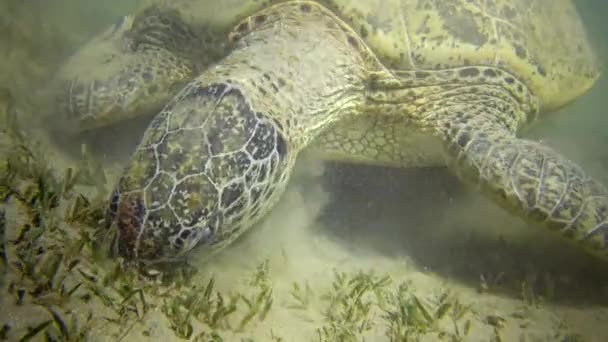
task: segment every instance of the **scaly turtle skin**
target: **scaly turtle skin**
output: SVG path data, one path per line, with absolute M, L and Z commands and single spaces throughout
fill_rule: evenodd
M 112 195 L 108 223 L 118 226 L 118 252 L 128 258 L 149 263 L 176 260 L 196 246 L 212 251 L 220 250 L 265 215 L 282 194 L 298 153 L 307 147 L 327 159 L 403 167 L 445 165 L 504 207 L 534 223 L 545 226 L 600 256 L 608 255 L 608 191 L 570 161 L 542 144 L 516 136 L 542 112 L 554 111 L 587 91 L 599 76 L 597 63 L 571 0 L 428 0 L 228 1 L 186 0 L 156 3 L 126 17 L 78 51 L 58 73 L 59 107 L 83 131 L 159 109 Z

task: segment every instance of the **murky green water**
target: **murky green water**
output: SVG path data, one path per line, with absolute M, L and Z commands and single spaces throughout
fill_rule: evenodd
M 0 340 L 16 341 L 20 338 L 101 341 L 193 340 L 204 341 L 390 341 L 390 334 L 397 334 L 407 341 L 608 341 L 608 265 L 529 227 L 465 188 L 444 169 L 403 170 L 324 163 L 303 158 L 282 201 L 265 222 L 209 262 L 193 257 L 194 275 L 175 275 L 171 283 L 142 278 L 108 260 L 93 257 L 91 218 L 96 218 L 95 185 L 79 186 L 60 200 L 57 209 L 48 195 L 62 190 L 66 166 L 85 168 L 98 180 L 98 164 L 104 165 L 109 188 L 135 140 L 119 136 L 129 130 L 105 130 L 86 142 L 102 139 L 107 146 L 92 165 L 79 159 L 80 146 L 54 147 L 39 130 L 44 111 L 36 100 L 50 74 L 75 48 L 142 1 L 99 2 L 90 0 L 18 1 L 0 0 L 0 74 L 0 87 L 9 89 L 17 105 L 21 127 L 29 129 L 24 140 L 33 151 L 46 151 L 15 171 L 20 175 L 38 175 L 29 171 L 46 156 L 58 175 L 14 189 L 1 188 L 3 195 L 16 190 L 27 204 L 16 205 L 16 195 L 3 205 L 8 266 L 4 265 L 0 298 Z M 608 80 L 604 75 L 590 92 L 573 104 L 551 115 L 525 134 L 530 138 L 543 140 L 583 166 L 591 174 L 608 185 L 608 116 L 604 114 L 608 103 Z M 608 61 L 607 26 L 608 4 L 599 0 L 576 1 L 603 62 Z M 88 211 L 68 223 L 65 219 L 76 203 Z M 14 148 L 3 135 L 1 153 Z M 82 191 L 92 203 L 89 208 L 77 195 Z M 36 140 L 44 141 L 43 147 L 29 145 Z M 37 232 L 45 232 L 40 241 Z

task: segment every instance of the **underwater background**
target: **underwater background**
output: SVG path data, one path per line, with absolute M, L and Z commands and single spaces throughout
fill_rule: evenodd
M 283 199 L 267 220 L 210 261 L 193 259 L 193 270 L 183 272 L 168 284 L 139 277 L 108 260 L 97 261 L 93 243 L 70 222 L 52 222 L 69 232 L 70 238 L 48 238 L 57 245 L 44 245 L 35 262 L 25 257 L 39 245 L 12 243 L 32 236 L 36 229 L 23 233 L 24 222 L 13 203 L 5 203 L 5 235 L 8 265 L 4 265 L 0 303 L 0 340 L 28 340 L 144 341 L 153 340 L 246 341 L 438 341 L 608 341 L 608 265 L 529 227 L 467 189 L 445 169 L 395 169 L 321 162 L 304 156 Z M 82 43 L 145 1 L 41 0 L 0 0 L 0 88 L 8 90 L 18 110 L 18 123 L 26 133 L 18 139 L 0 139 L 1 153 L 11 153 L 16 140 L 34 151 L 52 148 L 42 133 L 36 94 L 60 63 Z M 594 177 L 608 185 L 608 78 L 604 75 L 590 92 L 560 111 L 546 115 L 525 137 L 542 140 L 581 165 Z M 104 159 L 93 161 L 60 152 L 34 152 L 26 167 L 34 167 L 46 158 L 49 166 L 58 173 L 45 189 L 61 186 L 66 167 L 85 168 L 92 181 L 74 188 L 93 202 L 99 186 L 109 186 L 138 139 L 119 131 L 106 130 L 91 140 L 105 136 Z M 599 0 L 575 1 L 603 64 L 608 66 L 608 2 Z M 66 210 L 77 201 L 75 195 L 65 200 Z M 15 270 L 12 259 L 31 267 Z M 79 151 L 81 146 L 61 147 Z M 106 178 L 103 185 L 96 184 L 100 177 Z M 42 227 L 39 234 L 51 234 Z M 98 166 L 106 171 L 100 176 Z

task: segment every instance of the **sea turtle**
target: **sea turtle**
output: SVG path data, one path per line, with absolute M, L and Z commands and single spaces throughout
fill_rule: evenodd
M 466 182 L 512 212 L 538 225 L 543 225 L 597 255 L 608 256 L 608 191 L 575 164 L 542 143 L 521 138 L 517 135 L 541 114 L 562 107 L 590 89 L 599 76 L 600 69 L 572 0 L 329 0 L 325 1 L 181 0 L 155 1 L 121 20 L 78 50 L 57 73 L 58 108 L 83 131 L 152 111 L 156 112 L 111 196 L 107 223 L 118 228 L 117 250 L 122 257 L 146 263 L 165 262 L 180 259 L 196 246 L 211 252 L 223 248 L 268 213 L 282 194 L 298 154 L 306 148 L 324 158 L 348 162 L 407 167 L 446 165 Z

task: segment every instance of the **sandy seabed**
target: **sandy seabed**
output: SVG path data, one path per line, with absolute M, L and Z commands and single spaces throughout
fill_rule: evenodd
M 54 279 L 62 279 L 62 285 L 40 290 L 14 264 L 16 247 L 26 214 L 13 201 L 6 205 L 6 237 L 9 267 L 2 288 L 0 324 L 4 324 L 3 338 L 17 341 L 45 322 L 49 322 L 32 340 L 42 340 L 45 333 L 61 340 L 78 340 L 80 332 L 87 341 L 147 341 L 151 340 L 250 341 L 608 341 L 605 265 L 538 231 L 533 230 L 476 195 L 468 193 L 444 171 L 405 171 L 370 168 L 342 167 L 303 157 L 296 169 L 290 187 L 270 216 L 226 249 L 211 258 L 195 252 L 188 264 L 197 271 L 186 282 L 164 283 L 140 277 L 104 281 L 113 270 L 112 261 L 95 262 L 85 247 L 78 257 L 81 263 L 71 269 L 67 251 Z M 70 249 L 62 239 L 48 238 L 40 266 L 49 255 Z M 56 171 L 75 163 L 58 151 L 45 153 Z M 143 288 L 145 308 L 138 294 L 124 293 L 125 282 L 133 289 Z M 217 292 L 222 294 L 224 309 L 236 303 L 231 313 L 220 313 Z M 107 172 L 109 185 L 120 167 L 116 166 Z M 88 195 L 95 192 L 88 186 L 75 189 Z M 73 232 L 76 228 L 60 221 L 61 228 Z M 206 289 L 213 278 L 213 288 Z

